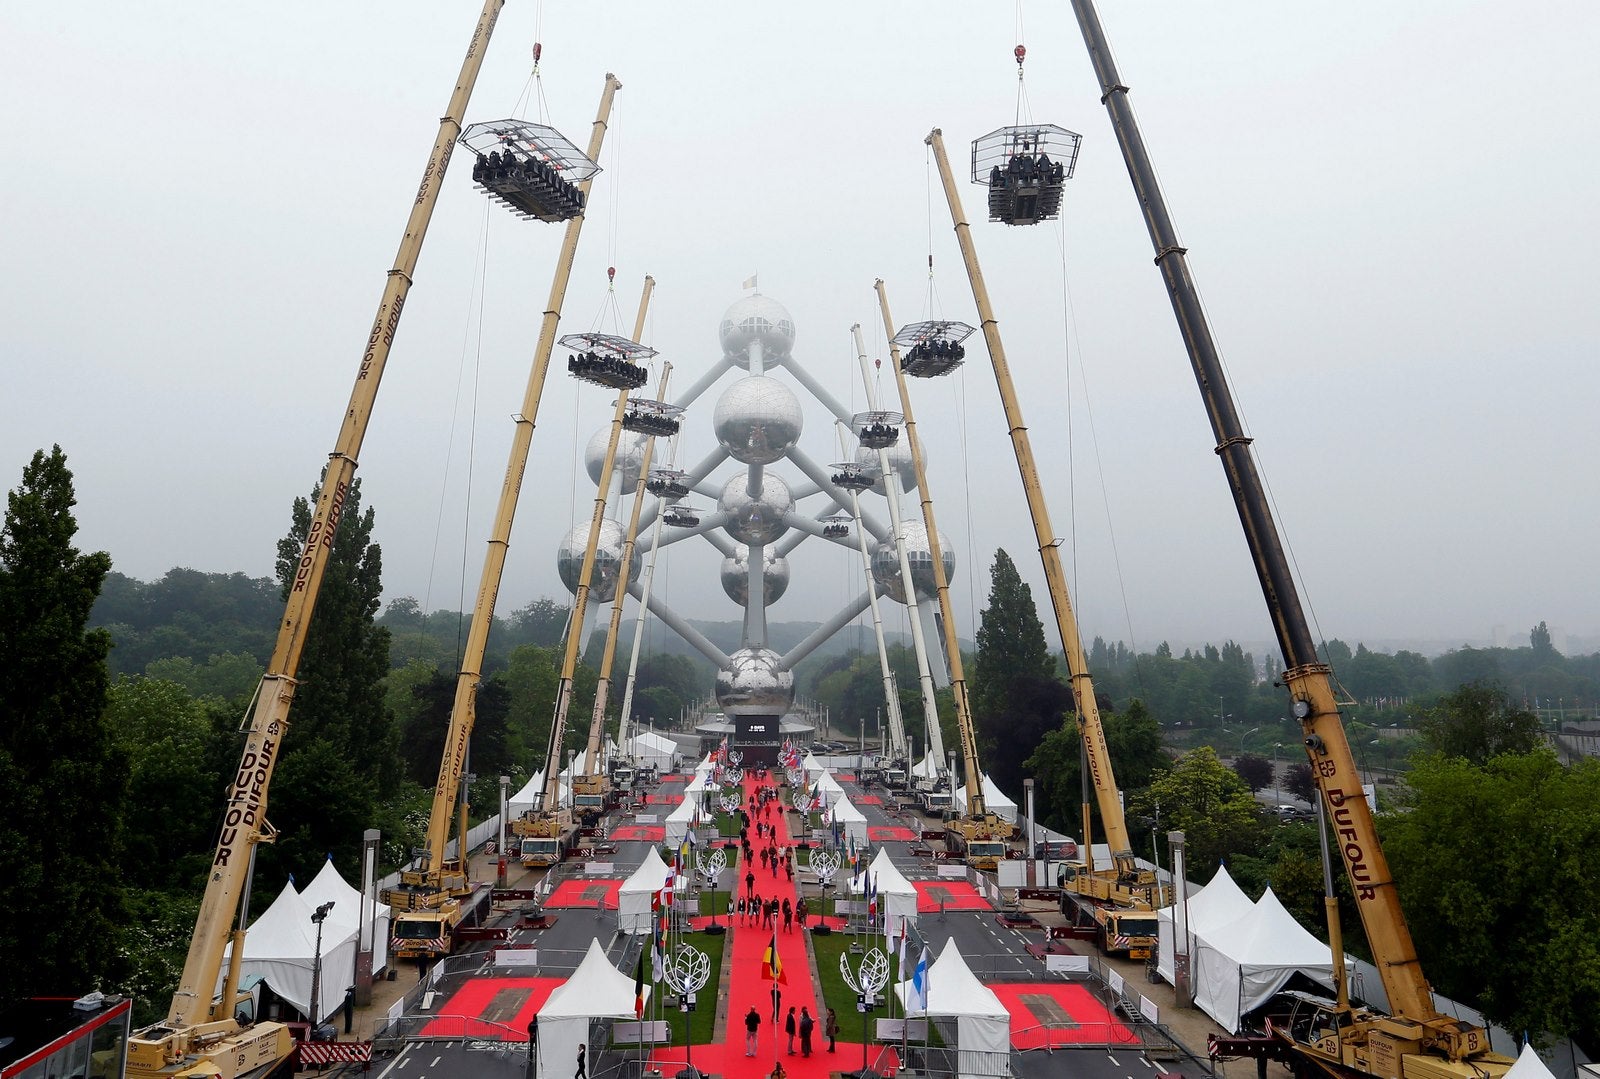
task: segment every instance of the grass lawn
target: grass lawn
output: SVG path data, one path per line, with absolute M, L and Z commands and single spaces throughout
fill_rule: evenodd
M 724 946 L 727 938 L 723 936 L 704 933 L 688 933 L 681 936 L 682 942 L 706 953 L 709 959 L 711 976 L 706 985 L 699 991 L 696 1010 L 687 1014 L 675 1008 L 664 1008 L 662 1017 L 669 1023 L 673 1046 L 683 1046 L 686 1024 L 695 1045 L 710 1044 L 716 1019 L 719 981 Z M 652 994 L 661 994 L 661 1000 L 670 991 L 664 982 L 653 987 Z M 647 951 L 645 961 L 646 977 L 650 974 L 651 962 Z
M 868 948 L 875 946 L 884 951 L 890 962 L 891 978 L 879 995 L 877 1009 L 867 1016 L 870 1031 L 874 1019 L 889 1017 L 891 1013 L 887 998 L 891 996 L 898 977 L 895 954 L 884 950 L 884 937 L 857 938 L 850 934 L 836 933 L 823 936 L 810 935 L 816 961 L 823 1015 L 827 1007 L 834 1007 L 838 1014 L 841 1040 L 857 1041 L 862 1038 L 861 1015 L 856 1009 L 856 995 L 845 982 L 840 970 L 840 957 L 846 954 L 852 941 L 858 939 Z M 937 1046 L 943 1044 L 936 1028 L 929 1024 L 930 1043 Z M 860 956 L 850 955 L 851 969 L 859 969 Z M 900 1005 L 896 998 L 893 1008 L 893 1015 L 900 1016 Z

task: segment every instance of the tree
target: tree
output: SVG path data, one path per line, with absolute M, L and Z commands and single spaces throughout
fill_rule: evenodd
M 1290 765 L 1286 768 L 1283 783 L 1284 790 L 1303 801 L 1312 802 L 1317 795 L 1317 791 L 1314 776 L 1310 765 L 1302 762 Z
M 1512 707 L 1504 690 L 1495 685 L 1475 682 L 1461 687 L 1440 699 L 1438 705 L 1424 711 L 1417 727 L 1426 742 L 1435 752 L 1481 764 L 1502 753 L 1522 754 L 1530 752 L 1542 744 L 1538 718 L 1527 710 Z
M 1270 760 L 1257 755 L 1248 754 L 1234 760 L 1233 770 L 1253 793 L 1270 785 L 1273 780 L 1273 765 Z
M 105 552 L 83 554 L 72 544 L 77 530 L 73 478 L 59 445 L 49 453 L 38 451 L 24 470 L 20 486 L 9 492 L 0 542 L 0 865 L 0 907 L 9 913 L 0 926 L 0 953 L 7 957 L 8 970 L 0 986 L 0 1004 L 36 994 L 79 996 L 98 984 L 109 990 L 125 971 L 118 949 L 125 913 L 117 863 L 129 770 L 106 724 L 108 633 L 88 628 L 91 609 L 112 562 Z
M 376 515 L 361 505 L 361 484 L 352 483 L 334 538 L 297 673 L 299 684 L 274 783 L 269 814 L 278 831 L 278 841 L 262 848 L 255 880 L 271 892 L 289 872 L 309 879 L 330 852 L 346 866 L 356 863 L 362 831 L 375 823 L 380 793 L 396 786 L 401 770 L 391 715 L 386 706 L 385 679 L 389 671 L 389 631 L 374 622 L 380 605 L 382 560 L 380 547 L 371 541 Z M 278 542 L 277 576 L 283 598 L 287 600 L 319 491 L 314 488 L 311 497 L 294 500 L 290 532 Z
M 1141 816 L 1155 816 L 1157 807 L 1164 826 L 1185 831 L 1189 853 L 1188 863 L 1193 874 L 1205 880 L 1217 864 L 1238 853 L 1257 855 L 1265 846 L 1267 832 L 1256 802 L 1243 781 L 1224 765 L 1209 746 L 1202 746 L 1181 756 L 1170 769 L 1158 773 L 1146 790 L 1129 797 L 1129 812 Z
M 980 743 L 980 756 L 991 773 L 997 768 L 1010 772 L 1031 754 L 1060 717 L 1041 682 L 1055 681 L 1055 665 L 1048 652 L 1043 630 L 1028 584 L 1023 581 L 1008 553 L 999 549 L 992 566 L 989 605 L 981 612 L 977 638 L 977 653 L 970 681 L 970 701 Z M 1052 708 L 1057 713 L 1047 721 L 1037 713 L 1023 718 L 1024 711 L 1042 708 Z M 1028 732 L 1017 738 L 1014 725 L 1022 722 Z
M 1550 631 L 1546 623 L 1542 621 L 1530 631 L 1531 648 L 1535 661 L 1539 663 L 1547 663 L 1560 657 L 1560 653 L 1554 648 Z
M 1440 754 L 1416 758 L 1408 780 L 1413 796 L 1408 811 L 1379 818 L 1383 841 L 1424 969 L 1436 990 L 1479 1007 L 1489 1019 L 1509 1029 L 1572 1037 L 1592 1051 L 1600 1042 L 1600 762 L 1589 758 L 1566 770 L 1547 749 L 1525 754 L 1500 754 L 1481 764 Z
M 1042 820 L 1050 827 L 1073 835 L 1081 830 L 1081 736 L 1075 718 L 1069 717 L 1045 736 L 1024 766 L 1036 779 L 1036 805 Z M 1170 765 L 1170 758 L 1162 747 L 1159 726 L 1140 700 L 1134 699 L 1124 713 L 1103 712 L 1101 718 L 1109 756 L 1120 789 L 1126 793 L 1147 787 L 1155 774 Z M 1098 822 L 1098 805 L 1090 792 L 1091 816 Z

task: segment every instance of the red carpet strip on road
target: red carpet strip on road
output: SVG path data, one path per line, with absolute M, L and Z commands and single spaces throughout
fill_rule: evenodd
M 882 801 L 881 797 L 874 795 L 858 795 L 850 799 L 854 805 L 881 805 Z
M 528 1024 L 554 989 L 567 979 L 561 978 L 473 978 L 436 1010 L 436 1016 L 420 1032 L 421 1037 L 476 1037 L 526 1042 Z
M 1117 1019 L 1083 986 L 1057 983 L 998 983 L 989 985 L 1011 1014 L 1012 1047 L 1024 1050 L 1076 1044 L 1118 1044 L 1137 1040 L 1131 1029 Z
M 990 904 L 976 890 L 972 884 L 962 879 L 911 882 L 918 893 L 918 913 L 929 913 L 941 911 L 941 901 L 943 910 L 990 910 Z
M 613 910 L 617 908 L 617 897 L 622 881 L 614 879 L 598 879 L 592 880 L 570 879 L 559 884 L 544 904 L 545 908 L 564 908 L 587 907 Z
M 665 837 L 665 827 L 660 825 L 624 825 L 613 829 L 610 838 L 619 841 L 647 841 L 657 843 L 662 842 Z
M 869 840 L 879 843 L 893 841 L 909 842 L 918 838 L 917 834 L 911 829 L 903 826 L 868 826 L 867 831 Z

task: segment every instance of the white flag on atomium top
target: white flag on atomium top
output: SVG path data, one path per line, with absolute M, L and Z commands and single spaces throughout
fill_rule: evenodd
M 743 281 L 742 288 L 747 289 L 753 289 L 757 287 L 757 275 L 753 275 Z

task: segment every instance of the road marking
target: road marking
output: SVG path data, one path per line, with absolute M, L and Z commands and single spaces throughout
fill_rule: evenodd
M 390 1072 L 405 1067 L 409 1062 L 409 1054 L 412 1047 L 409 1045 L 402 1049 L 394 1061 L 378 1075 L 378 1079 L 386 1079 Z
M 431 1068 L 437 1067 L 440 1062 L 442 1058 L 442 1055 L 435 1057 L 429 1066 Z
M 1116 1057 L 1112 1054 L 1108 1052 L 1108 1059 L 1112 1062 L 1115 1067 L 1120 1067 L 1120 1063 Z

